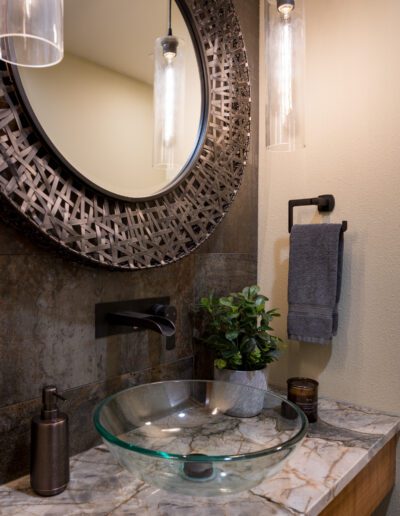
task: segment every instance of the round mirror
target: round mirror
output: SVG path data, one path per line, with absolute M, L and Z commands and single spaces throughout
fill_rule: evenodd
M 184 173 L 198 145 L 201 121 L 203 117 L 202 81 L 195 48 L 190 31 L 178 6 L 172 2 L 172 33 L 178 39 L 179 74 L 163 76 L 164 83 L 153 84 L 161 39 L 167 35 L 168 23 L 168 0 L 68 0 L 65 4 L 65 58 L 58 66 L 40 70 L 21 68 L 17 70 L 25 103 L 36 125 L 51 147 L 70 168 L 91 184 L 115 196 L 138 199 L 148 197 L 162 192 Z M 168 159 L 162 159 L 162 146 L 168 146 Z M 161 136 L 157 126 L 164 124 L 165 131 Z
M 177 41 L 166 38 L 168 0 L 67 0 L 67 59 L 60 67 L 35 71 L 18 69 L 0 61 L 1 136 L 0 141 L 0 209 L 10 220 L 76 260 L 119 270 L 147 269 L 173 263 L 194 251 L 211 235 L 233 202 L 242 181 L 249 148 L 251 98 L 248 61 L 233 0 L 217 0 L 202 2 L 195 0 L 174 0 L 172 24 Z M 169 69 L 157 59 L 160 53 L 167 58 L 185 48 L 185 80 L 167 82 L 168 74 L 163 74 L 164 88 L 156 81 L 156 100 L 173 98 L 177 101 L 165 104 L 164 117 L 156 117 L 157 124 L 164 123 L 162 148 L 156 145 L 157 159 L 169 157 L 172 125 L 180 121 L 179 112 L 184 114 L 183 134 L 188 143 L 181 146 L 181 162 L 173 169 L 167 166 L 161 175 L 151 161 L 153 137 L 159 140 L 160 133 L 152 127 L 143 140 L 146 123 L 151 126 L 153 115 L 140 104 L 131 106 L 133 95 L 125 95 L 123 86 L 114 89 L 114 82 L 129 84 L 129 92 L 146 86 L 146 78 L 130 81 L 131 67 L 142 62 L 150 64 L 150 76 Z M 147 144 L 146 165 L 138 161 L 145 148 Z M 155 15 L 160 15 L 159 28 L 154 29 Z M 162 46 L 153 43 L 160 37 Z M 73 54 L 84 50 L 85 56 Z M 83 79 L 89 74 L 88 85 Z

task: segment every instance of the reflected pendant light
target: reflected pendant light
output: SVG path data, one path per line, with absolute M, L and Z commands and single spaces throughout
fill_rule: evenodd
M 0 0 L 0 59 L 12 64 L 29 67 L 46 67 L 54 65 L 62 60 L 64 51 L 63 46 L 63 0 Z
M 277 151 L 293 151 L 304 147 L 304 89 L 305 47 L 305 31 L 304 0 L 267 0 L 265 6 L 266 23 L 267 101 L 266 124 L 267 149 Z
M 169 0 L 168 7 L 168 30 L 167 35 L 156 39 L 154 57 L 155 66 L 154 71 L 154 133 L 153 156 L 153 166 L 164 169 L 167 177 L 173 177 L 177 171 L 178 163 L 182 163 L 181 149 L 184 129 L 183 125 L 185 84 L 184 47 L 183 41 L 174 36 L 172 32 L 171 18 L 172 6 Z

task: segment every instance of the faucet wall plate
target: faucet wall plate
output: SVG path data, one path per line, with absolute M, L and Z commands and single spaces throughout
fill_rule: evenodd
M 134 333 L 138 331 L 143 331 L 143 329 L 136 329 L 125 326 L 119 326 L 111 323 L 107 317 L 110 313 L 130 311 L 132 312 L 147 313 L 152 313 L 152 310 L 155 305 L 170 305 L 170 297 L 159 297 L 157 298 L 150 298 L 104 303 L 95 304 L 95 339 L 102 338 L 113 335 Z

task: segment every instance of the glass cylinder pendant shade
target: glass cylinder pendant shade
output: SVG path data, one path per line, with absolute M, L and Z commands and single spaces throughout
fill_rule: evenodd
M 182 143 L 184 137 L 185 75 L 184 41 L 173 36 L 165 36 L 156 39 L 154 57 L 155 62 L 154 85 L 154 132 L 153 163 L 154 167 L 161 167 L 165 169 L 167 177 L 176 174 L 177 168 L 185 159 L 180 154 L 183 148 Z
M 0 59 L 13 64 L 30 67 L 46 67 L 56 64 L 62 60 L 64 51 L 63 44 L 63 0 L 0 0 Z
M 305 23 L 304 0 L 266 0 L 265 4 L 266 38 L 266 58 L 267 98 L 266 125 L 267 149 L 278 151 L 292 151 L 304 147 L 305 143 L 304 134 L 304 88 L 305 50 Z

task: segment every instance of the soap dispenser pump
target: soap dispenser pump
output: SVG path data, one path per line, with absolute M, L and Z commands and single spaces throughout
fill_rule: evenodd
M 67 487 L 69 480 L 69 449 L 68 416 L 58 410 L 57 399 L 66 400 L 57 391 L 57 387 L 53 385 L 49 385 L 42 388 L 42 407 L 41 414 L 33 418 L 31 424 L 31 452 L 30 473 L 31 487 L 38 494 L 42 496 L 53 496 L 59 494 Z

